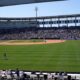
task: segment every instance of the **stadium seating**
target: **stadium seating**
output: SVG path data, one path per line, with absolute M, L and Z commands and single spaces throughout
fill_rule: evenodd
M 80 80 L 80 74 L 77 73 L 77 74 L 74 74 L 74 73 L 54 72 L 53 74 L 52 72 L 36 72 L 33 74 L 32 72 L 22 71 L 19 70 L 19 76 L 17 76 L 16 71 L 12 71 L 12 75 L 10 73 L 11 70 L 0 70 L 0 80 Z M 13 75 L 13 76 L 12 75 Z
M 39 28 L 41 27 L 37 28 L 36 27 L 34 28 L 17 28 L 13 29 L 15 28 L 7 29 L 0 29 L 0 40 L 18 40 L 33 39 L 44 39 L 42 38 L 49 39 L 59 39 L 63 40 L 61 39 L 66 40 L 80 40 L 80 27 L 71 27 L 67 28 L 63 27 L 59 28 L 61 27 L 57 28 L 56 27 L 50 28 L 52 27 L 48 28 Z

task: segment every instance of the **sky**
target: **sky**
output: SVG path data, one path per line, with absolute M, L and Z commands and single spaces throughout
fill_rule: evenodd
M 38 17 L 41 16 L 50 16 L 61 15 L 76 14 L 80 14 L 80 0 L 65 0 L 67 1 L 63 1 L 51 2 L 41 3 L 27 4 L 13 6 L 1 7 L 0 8 L 0 17 L 35 17 L 36 16 L 35 7 L 38 7 L 38 13 L 37 11 Z

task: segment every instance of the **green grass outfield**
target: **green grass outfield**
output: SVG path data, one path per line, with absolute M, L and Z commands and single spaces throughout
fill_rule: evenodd
M 67 41 L 63 43 L 50 44 L 38 45 L 29 45 L 21 46 L 23 45 L 19 46 L 21 45 L 17 46 L 19 45 L 11 46 L 0 46 L 0 69 L 14 69 L 18 68 L 22 70 L 31 70 L 46 71 L 59 71 L 74 72 L 80 72 L 80 41 L 78 40 L 74 40 L 72 41 Z M 9 60 L 4 60 L 3 54 L 5 53 L 6 52 L 8 59 Z

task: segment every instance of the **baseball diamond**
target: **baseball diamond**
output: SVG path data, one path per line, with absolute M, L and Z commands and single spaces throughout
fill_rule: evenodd
M 59 42 L 59 43 L 52 43 L 52 42 L 49 44 L 42 44 L 44 42 L 43 39 L 41 44 L 30 45 L 6 45 L 5 43 L 5 45 L 3 44 L 1 46 L 1 42 L 2 43 L 4 43 L 8 42 L 8 40 L 6 41 L 4 41 L 0 42 L 1 47 L 0 45 L 0 69 L 13 69 L 13 70 L 17 68 L 15 67 L 17 67 L 22 70 L 43 71 L 59 71 L 74 72 L 80 72 L 80 53 L 79 55 L 80 51 L 79 47 L 80 45 L 80 41 L 78 40 L 69 40 L 63 41 L 60 43 L 60 41 L 56 40 L 53 40 L 55 42 Z M 10 42 L 13 44 L 13 43 L 17 43 L 19 44 L 20 42 L 24 44 L 24 40 L 22 41 L 19 40 L 19 43 L 18 40 L 16 41 L 17 40 L 11 41 L 9 39 L 9 43 Z M 9 60 L 4 60 L 3 55 L 5 53 L 5 51 L 8 59 Z M 33 40 L 31 41 L 30 39 L 30 43 L 33 43 Z M 40 40 L 39 40 L 40 43 L 42 41 Z M 36 43 L 36 40 L 35 41 L 34 43 Z M 28 42 L 29 44 L 29 39 Z M 52 40 L 48 40 L 51 41 L 52 41 Z M 37 41 L 38 43 L 38 39 Z M 25 42 L 27 42 L 26 40 Z

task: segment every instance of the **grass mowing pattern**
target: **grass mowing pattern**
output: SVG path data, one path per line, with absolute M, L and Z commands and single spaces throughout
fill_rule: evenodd
M 75 72 L 80 72 L 80 41 L 72 40 L 74 41 L 67 41 L 63 43 L 52 44 L 36 45 L 20 46 L 0 46 L 0 69 L 16 69 L 18 67 L 19 69 L 26 70 L 32 70 L 47 71 L 60 71 Z M 5 50 L 6 48 L 7 57 L 8 55 L 8 60 L 4 60 L 3 57 L 4 52 L 5 54 Z

